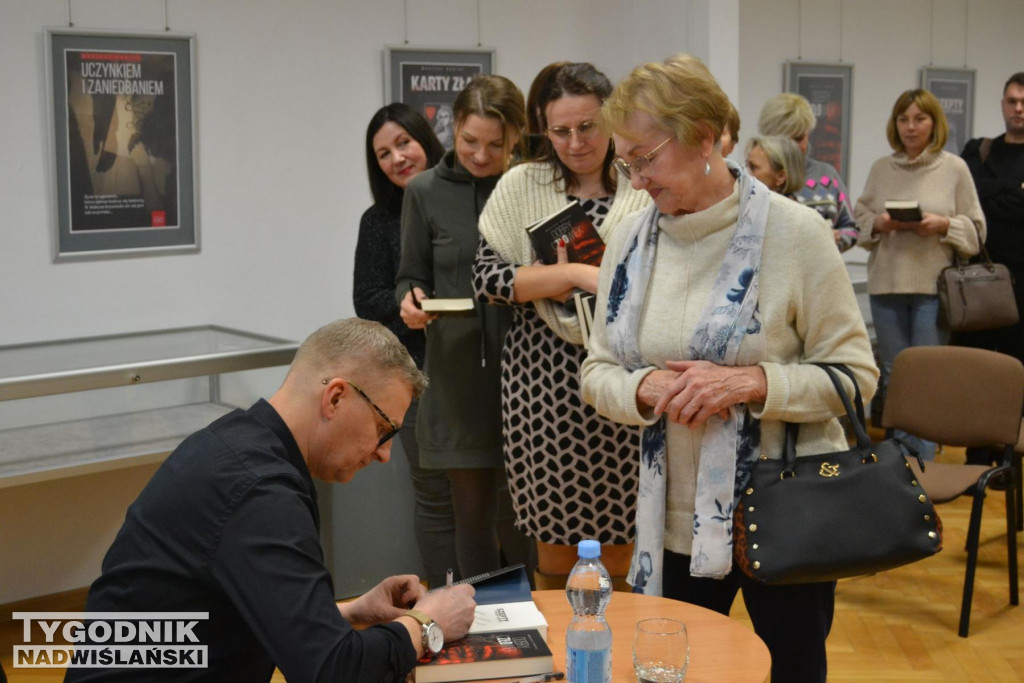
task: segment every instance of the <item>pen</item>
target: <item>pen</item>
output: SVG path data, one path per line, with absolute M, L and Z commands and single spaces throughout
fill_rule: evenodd
M 448 567 L 446 574 L 446 587 L 450 589 L 453 585 L 453 569 Z
M 413 303 L 417 309 L 422 310 L 422 306 L 416 296 L 414 290 L 412 283 L 410 281 L 409 286 L 409 290 Z
M 512 683 L 542 683 L 550 681 L 561 680 L 564 678 L 564 673 L 560 672 L 554 672 L 546 674 L 540 675 L 518 680 Z

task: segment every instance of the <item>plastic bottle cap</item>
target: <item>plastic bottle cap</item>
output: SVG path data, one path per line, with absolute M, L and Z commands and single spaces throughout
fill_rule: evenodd
M 578 548 L 578 557 L 588 559 L 598 558 L 601 554 L 601 546 L 598 541 L 591 539 L 579 541 Z

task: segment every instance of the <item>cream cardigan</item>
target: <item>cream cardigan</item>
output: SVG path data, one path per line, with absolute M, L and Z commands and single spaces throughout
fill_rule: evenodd
M 939 272 L 953 261 L 954 251 L 967 258 L 980 252 L 978 231 L 983 241 L 986 233 L 985 221 L 973 180 L 966 164 L 961 158 L 944 151 L 938 153 L 924 152 L 911 162 L 904 154 L 896 154 L 878 159 L 871 168 L 865 187 L 856 204 L 855 219 L 861 229 L 858 244 L 871 252 L 868 263 L 868 294 L 937 294 L 936 282 Z M 871 235 L 875 217 L 885 212 L 885 200 L 918 200 L 922 211 L 949 217 L 950 225 L 946 235 L 922 237 L 911 231 L 899 231 L 881 235 Z
M 520 266 L 533 264 L 537 258 L 526 230 L 527 226 L 556 212 L 567 204 L 564 182 L 554 182 L 551 164 L 534 162 L 517 165 L 504 175 L 491 195 L 480 218 L 479 225 L 480 233 L 487 242 L 507 263 Z M 610 210 L 598 230 L 606 244 L 613 232 L 625 216 L 646 207 L 650 196 L 645 192 L 634 190 L 628 182 L 620 181 Z M 569 308 L 549 299 L 541 299 L 533 302 L 536 310 L 547 325 L 561 338 L 578 345 L 583 343 L 576 314 Z
M 773 192 L 762 254 L 757 320 L 765 327 L 760 334 L 746 336 L 740 348 L 737 365 L 759 364 L 766 374 L 768 393 L 763 405 L 750 404 L 751 414 L 761 420 L 761 452 L 771 458 L 781 458 L 785 421 L 802 422 L 796 454 L 804 455 L 846 448 L 843 430 L 835 416 L 844 411 L 828 376 L 811 361 L 844 363 L 854 372 L 866 402 L 873 395 L 878 375 L 867 334 L 846 269 L 829 230 L 823 229 L 823 219 L 813 210 Z M 643 378 L 655 368 L 665 368 L 665 361 L 687 359 L 687 349 L 734 232 L 738 213 L 738 189 L 730 197 L 699 213 L 677 217 L 661 216 L 658 247 L 638 331 L 639 350 L 652 367 L 631 372 L 622 367 L 608 348 L 604 322 L 609 286 L 628 231 L 625 226 L 611 238 L 601 270 L 595 326 L 590 339 L 591 350 L 581 370 L 583 398 L 603 415 L 626 424 L 649 425 L 655 422 L 651 414 L 637 410 L 636 391 Z M 690 429 L 670 422 L 667 429 L 666 549 L 688 555 L 691 549 L 695 486 L 704 427 Z

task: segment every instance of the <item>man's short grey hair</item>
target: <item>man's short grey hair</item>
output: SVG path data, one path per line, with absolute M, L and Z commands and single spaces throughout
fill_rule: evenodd
M 348 318 L 334 321 L 318 329 L 304 341 L 297 352 L 292 364 L 292 368 L 316 370 L 331 374 L 340 365 L 358 369 L 359 376 L 368 379 L 383 379 L 389 376 L 402 380 L 411 386 L 414 398 L 420 396 L 427 387 L 427 376 L 420 371 L 404 346 L 394 334 L 380 323 L 358 318 Z

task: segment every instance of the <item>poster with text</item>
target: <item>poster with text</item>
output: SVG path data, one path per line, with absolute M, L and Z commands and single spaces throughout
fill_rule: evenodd
M 494 59 L 492 50 L 435 50 L 396 48 L 388 48 L 385 52 L 385 91 L 386 103 L 403 102 L 423 114 L 446 149 L 451 149 L 454 143 L 454 119 L 452 106 L 458 94 L 476 75 L 492 73 Z
M 58 257 L 152 249 L 196 249 L 193 130 L 191 39 L 181 38 L 55 33 L 49 35 L 52 72 L 58 228 Z
M 849 145 L 851 113 L 852 65 L 811 64 L 799 62 L 790 62 L 786 64 L 785 79 L 785 91 L 798 93 L 808 100 L 816 118 L 816 124 L 810 135 L 808 153 L 811 158 L 828 163 L 836 169 L 845 181 L 849 176 Z
M 942 108 L 947 120 L 949 131 L 944 149 L 952 154 L 959 155 L 964 146 L 973 134 L 974 84 L 974 71 L 924 68 L 922 72 L 922 87 L 936 96 Z

